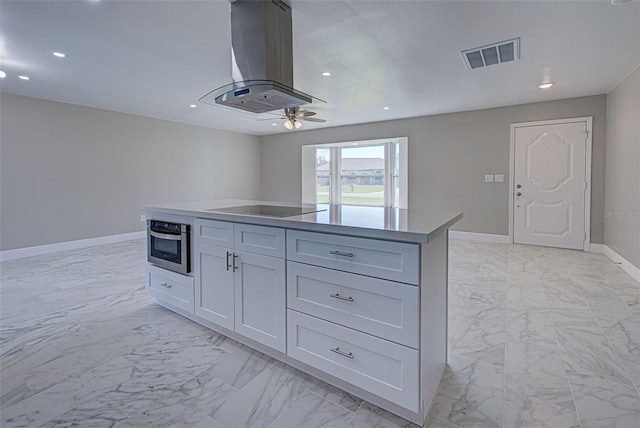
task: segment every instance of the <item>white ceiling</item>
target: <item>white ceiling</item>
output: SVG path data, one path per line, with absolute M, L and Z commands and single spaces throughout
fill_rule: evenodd
M 348 1 L 292 0 L 295 88 L 325 100 L 328 104 L 312 106 L 327 123 L 305 123 L 303 130 L 607 93 L 640 63 L 640 1 L 614 7 L 607 1 Z M 0 69 L 8 74 L 0 83 L 3 92 L 70 103 L 258 135 L 286 132 L 280 123 L 256 120 L 267 116 L 203 104 L 192 110 L 189 105 L 211 90 L 231 82 L 230 3 L 226 0 L 192 1 L 146 1 L 142 0 L 0 1 Z M 459 51 L 516 37 L 521 37 L 521 60 L 468 71 Z M 546 77 L 557 84 L 550 90 L 541 90 L 536 86 Z M 69 54 L 67 59 L 57 59 L 50 54 L 54 49 Z M 17 74 L 30 75 L 31 81 L 18 80 Z M 332 77 L 322 77 L 322 71 L 331 71 Z

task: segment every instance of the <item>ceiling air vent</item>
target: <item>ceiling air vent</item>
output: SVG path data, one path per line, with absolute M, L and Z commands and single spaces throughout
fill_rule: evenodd
M 501 63 L 512 61 L 519 59 L 519 38 L 500 42 L 480 47 L 467 50 L 461 52 L 466 64 L 469 69 L 473 69 L 480 68 L 491 65 Z

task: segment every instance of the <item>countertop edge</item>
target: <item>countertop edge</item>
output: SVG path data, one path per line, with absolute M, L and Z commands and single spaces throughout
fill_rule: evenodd
M 141 209 L 147 213 L 169 214 L 189 217 L 267 226 L 306 231 L 317 232 L 393 241 L 416 243 L 428 243 L 430 240 L 448 229 L 463 217 L 463 212 L 458 212 L 447 220 L 443 220 L 442 224 L 428 231 L 421 232 L 385 230 L 345 225 L 318 223 L 304 220 L 305 215 L 288 218 L 277 218 L 205 211 L 147 205 L 143 205 Z

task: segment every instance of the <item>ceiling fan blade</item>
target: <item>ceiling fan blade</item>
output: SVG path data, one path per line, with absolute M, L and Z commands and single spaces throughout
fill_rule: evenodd
M 318 113 L 311 111 L 302 111 L 298 113 L 297 112 L 296 117 L 301 118 L 303 118 L 316 115 Z
M 325 119 L 315 118 L 308 117 L 304 117 L 300 119 L 302 120 L 312 122 L 326 122 L 326 120 Z
M 279 116 L 279 117 L 270 118 L 262 119 L 257 119 L 257 121 L 271 121 L 283 119 L 287 119 L 287 118 L 283 116 Z

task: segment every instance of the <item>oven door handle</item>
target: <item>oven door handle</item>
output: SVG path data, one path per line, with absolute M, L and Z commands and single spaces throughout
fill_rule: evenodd
M 153 231 L 149 231 L 150 235 L 156 238 L 161 239 L 173 240 L 178 241 L 182 240 L 182 236 L 180 235 L 169 234 L 161 233 Z

